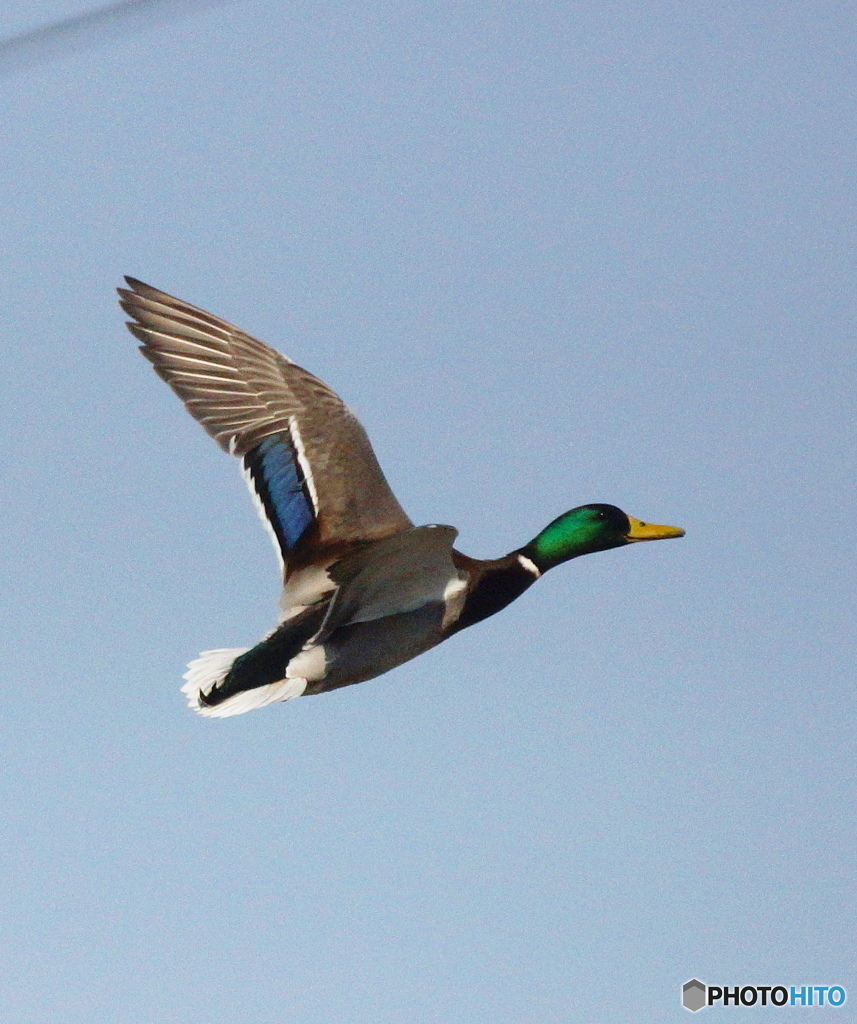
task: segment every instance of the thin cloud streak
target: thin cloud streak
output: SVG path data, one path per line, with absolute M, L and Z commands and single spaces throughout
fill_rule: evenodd
M 0 76 L 7 75 L 74 54 L 80 51 L 175 18 L 185 17 L 204 9 L 225 3 L 228 0 L 123 0 L 117 3 L 59 21 L 12 37 L 0 42 Z

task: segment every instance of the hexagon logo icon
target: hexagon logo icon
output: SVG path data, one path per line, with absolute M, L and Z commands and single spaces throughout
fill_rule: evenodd
M 682 1006 L 693 1013 L 705 1006 L 707 989 L 706 985 L 702 982 L 694 978 L 685 983 L 682 988 Z

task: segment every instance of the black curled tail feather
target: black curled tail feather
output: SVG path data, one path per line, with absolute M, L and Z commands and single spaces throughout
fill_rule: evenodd
M 328 603 L 324 602 L 309 607 L 302 612 L 282 623 L 277 629 L 251 649 L 237 656 L 222 681 L 215 684 L 207 694 L 200 693 L 198 698 L 201 705 L 208 708 L 214 707 L 240 693 L 283 680 L 288 664 L 301 650 L 306 642 L 318 632 L 326 615 Z

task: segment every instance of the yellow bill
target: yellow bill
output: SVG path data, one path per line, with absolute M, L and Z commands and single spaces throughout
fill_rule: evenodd
M 626 538 L 628 542 L 645 541 L 682 537 L 685 533 L 684 529 L 666 525 L 658 525 L 644 522 L 629 516 L 630 530 Z

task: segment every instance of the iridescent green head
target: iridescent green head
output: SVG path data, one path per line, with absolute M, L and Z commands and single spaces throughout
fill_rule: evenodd
M 570 510 L 552 522 L 519 552 L 534 562 L 542 573 L 563 562 L 581 555 L 610 549 L 634 542 L 681 537 L 685 531 L 675 527 L 650 524 L 631 517 L 615 506 L 604 504 L 589 504 Z

